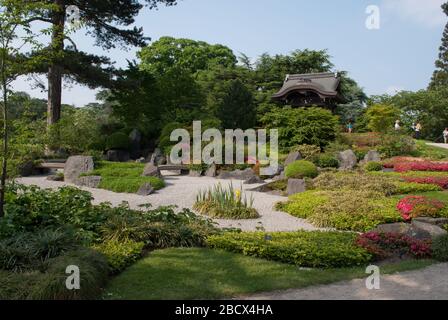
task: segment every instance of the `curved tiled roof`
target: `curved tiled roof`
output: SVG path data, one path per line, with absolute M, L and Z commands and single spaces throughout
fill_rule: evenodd
M 339 94 L 337 90 L 339 86 L 340 82 L 340 75 L 337 73 L 314 73 L 312 74 L 303 74 L 287 75 L 284 83 L 282 88 L 277 93 L 272 96 L 273 99 L 280 100 L 286 99 L 289 94 L 296 91 L 300 92 L 307 91 L 311 91 L 316 93 L 322 98 L 328 98 L 335 97 Z

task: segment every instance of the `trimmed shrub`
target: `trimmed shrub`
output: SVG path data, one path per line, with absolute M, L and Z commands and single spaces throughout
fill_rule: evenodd
M 435 171 L 448 172 L 448 162 L 442 162 L 420 161 L 407 161 L 405 162 L 395 162 L 394 165 L 394 169 L 396 172 L 419 171 Z
M 442 215 L 445 205 L 443 202 L 423 196 L 409 196 L 400 200 L 397 205 L 397 209 L 405 220 L 410 220 L 414 218 L 425 216 L 426 217 L 439 217 Z
M 109 150 L 113 149 L 128 150 L 129 146 L 129 136 L 122 132 L 116 132 L 107 137 L 106 144 L 106 149 Z
M 351 191 L 310 191 L 295 195 L 287 202 L 276 206 L 280 209 L 294 216 L 301 218 L 306 218 L 314 225 L 318 227 L 331 228 L 361 232 L 365 232 L 374 228 L 380 224 L 404 221 L 396 209 L 397 199 L 385 197 L 380 193 L 369 191 L 349 190 Z
M 392 134 L 386 134 L 382 136 L 381 143 L 378 147 L 378 151 L 386 158 L 405 155 L 411 155 L 416 151 L 416 146 L 414 140 L 410 137 L 406 135 L 402 135 L 394 133 Z
M 397 188 L 395 194 L 406 194 L 419 193 L 437 191 L 443 191 L 441 190 L 443 189 L 436 185 L 432 184 L 422 184 L 411 182 L 396 182 L 395 184 Z
M 114 240 L 110 240 L 94 246 L 93 248 L 103 254 L 107 259 L 111 272 L 115 274 L 120 272 L 137 260 L 137 259 L 141 257 L 142 252 L 145 245 L 143 242 L 137 242 L 130 240 L 118 241 Z
M 439 261 L 443 262 L 448 261 L 448 235 L 443 235 L 445 236 L 441 236 L 434 239 L 432 245 L 433 258 Z
M 316 231 L 312 232 L 302 231 L 297 232 L 281 232 L 268 234 L 260 232 L 238 233 L 227 233 L 209 237 L 207 242 L 210 247 L 270 260 L 278 261 L 304 267 L 319 267 L 324 268 L 353 266 L 367 264 L 371 259 L 371 255 L 365 250 L 355 245 L 356 234 L 351 233 L 329 232 L 322 232 Z
M 369 162 L 364 166 L 364 170 L 365 170 L 369 172 L 378 171 L 382 171 L 383 167 L 382 163 L 380 162 Z
M 285 172 L 285 176 L 288 178 L 296 178 L 301 179 L 306 177 L 310 178 L 314 178 L 318 176 L 318 171 L 316 165 L 309 161 L 303 160 L 299 160 L 292 163 L 286 167 Z
M 416 258 L 431 258 L 431 240 L 420 240 L 409 237 L 408 236 L 396 233 L 385 233 L 369 232 L 358 236 L 356 244 L 365 249 L 375 257 L 375 259 L 379 260 L 397 256 L 401 257 L 405 255 L 409 255 Z
M 321 148 L 320 147 L 315 145 L 311 145 L 303 144 L 304 145 L 300 145 L 293 149 L 298 152 L 299 152 L 303 159 L 303 160 L 307 160 L 311 161 L 319 156 L 321 152 Z
M 339 166 L 339 162 L 337 158 L 334 155 L 330 154 L 323 154 L 319 156 L 317 160 L 317 165 L 322 168 L 338 168 Z

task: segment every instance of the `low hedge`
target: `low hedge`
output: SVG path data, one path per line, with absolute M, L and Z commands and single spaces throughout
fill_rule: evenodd
M 207 241 L 211 248 L 221 249 L 250 256 L 292 264 L 303 267 L 315 267 L 322 268 L 343 267 L 367 264 L 373 257 L 365 250 L 355 245 L 356 234 L 352 233 L 329 232 L 311 231 L 313 232 L 301 231 L 288 233 L 287 232 L 269 233 L 257 232 L 239 233 L 231 232 L 209 237 Z
M 382 171 L 383 167 L 382 163 L 380 162 L 369 162 L 365 164 L 364 169 L 365 170 L 369 172 L 375 172 Z
M 120 272 L 140 258 L 145 244 L 144 242 L 138 242 L 130 240 L 116 241 L 118 240 L 110 240 L 94 246 L 93 248 L 103 254 L 107 259 L 111 272 L 111 273 L 115 274 Z
M 288 178 L 296 178 L 301 179 L 306 177 L 310 178 L 314 178 L 318 176 L 318 172 L 317 168 L 315 164 L 309 161 L 303 160 L 298 160 L 288 165 L 285 170 L 285 176 Z

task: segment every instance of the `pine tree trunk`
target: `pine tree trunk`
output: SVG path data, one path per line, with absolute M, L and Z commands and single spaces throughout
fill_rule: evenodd
M 59 10 L 53 13 L 52 21 L 53 25 L 51 44 L 52 54 L 52 61 L 49 67 L 48 74 L 48 95 L 47 118 L 47 124 L 50 125 L 54 124 L 60 119 L 62 99 L 62 68 L 60 64 L 62 53 L 63 55 L 64 43 L 65 6 L 64 6 L 63 0 L 55 0 L 54 3 L 59 6 Z

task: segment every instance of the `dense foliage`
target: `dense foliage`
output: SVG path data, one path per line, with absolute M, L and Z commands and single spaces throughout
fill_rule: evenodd
M 259 232 L 249 233 L 227 233 L 209 237 L 207 241 L 208 245 L 213 248 L 223 249 L 232 252 L 241 253 L 245 255 L 283 262 L 305 267 L 323 267 L 323 268 L 361 265 L 370 261 L 371 257 L 365 250 L 355 245 L 354 242 L 356 235 L 352 233 L 326 232 L 312 232 L 298 231 L 300 232 L 263 233 Z
M 285 170 L 285 176 L 288 178 L 294 178 L 298 179 L 309 178 L 313 178 L 317 177 L 318 173 L 318 172 L 317 168 L 315 164 L 309 161 L 305 160 L 298 160 L 288 165 Z

